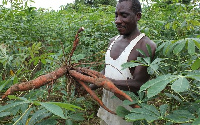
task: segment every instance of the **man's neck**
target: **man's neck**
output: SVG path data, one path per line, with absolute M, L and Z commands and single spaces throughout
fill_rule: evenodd
M 137 29 L 136 30 L 127 35 L 122 35 L 123 37 L 123 39 L 130 40 L 134 39 L 139 35 L 140 35 L 141 32 Z

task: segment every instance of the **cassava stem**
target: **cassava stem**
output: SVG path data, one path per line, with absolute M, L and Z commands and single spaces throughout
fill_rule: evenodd
M 78 31 L 75 36 L 75 41 L 74 39 L 73 46 L 69 57 L 69 61 L 67 58 L 67 60 L 70 66 L 71 60 L 72 55 L 73 56 L 74 51 L 75 51 L 79 41 L 78 36 L 80 32 L 84 30 L 84 28 L 82 26 Z

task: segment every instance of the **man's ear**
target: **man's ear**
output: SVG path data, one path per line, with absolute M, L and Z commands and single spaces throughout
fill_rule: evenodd
M 141 12 L 138 12 L 136 15 L 137 21 L 139 21 L 140 20 L 142 15 Z

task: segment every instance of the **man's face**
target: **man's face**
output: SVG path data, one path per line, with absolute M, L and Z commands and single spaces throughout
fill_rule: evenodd
M 137 15 L 139 14 L 135 14 L 132 9 L 132 2 L 130 1 L 124 1 L 122 2 L 117 4 L 115 14 L 115 22 L 118 32 L 119 30 L 120 35 L 129 35 L 134 31 L 136 30 L 137 26 L 137 22 L 140 18 L 141 17 Z

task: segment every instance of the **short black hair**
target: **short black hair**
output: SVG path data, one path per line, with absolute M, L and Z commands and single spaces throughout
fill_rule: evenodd
M 118 0 L 119 3 L 125 1 L 131 1 L 132 3 L 132 9 L 134 13 L 142 12 L 141 5 L 139 1 L 140 0 Z

